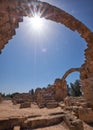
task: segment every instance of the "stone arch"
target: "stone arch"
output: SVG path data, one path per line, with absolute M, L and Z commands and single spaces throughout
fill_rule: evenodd
M 72 73 L 77 71 L 80 72 L 80 68 L 72 68 L 67 71 L 66 72 L 63 76 L 61 80 L 64 81 L 67 77 L 68 75 Z
M 67 89 L 67 84 L 66 79 L 68 75 L 74 72 L 80 72 L 81 68 L 72 68 L 67 71 L 66 72 L 61 79 L 61 83 L 64 89 Z
M 12 38 L 12 36 L 16 34 L 15 29 L 19 27 L 18 23 L 23 21 L 23 16 L 27 16 L 32 17 L 33 15 L 31 11 L 31 10 L 35 11 L 39 10 L 41 13 L 41 17 L 45 17 L 45 18 L 56 22 L 59 23 L 63 24 L 67 27 L 73 31 L 77 31 L 80 35 L 81 37 L 85 39 L 86 42 L 88 47 L 85 51 L 86 62 L 85 60 L 85 62 L 81 67 L 80 77 L 82 81 L 82 85 L 83 85 L 85 89 L 84 88 L 85 93 L 84 93 L 86 98 L 92 101 L 93 101 L 93 92 L 89 93 L 86 91 L 91 91 L 93 84 L 93 80 L 90 79 L 93 79 L 93 45 L 92 47 L 93 41 L 93 32 L 89 29 L 81 22 L 71 15 L 63 10 L 56 7 L 47 3 L 38 1 L 36 0 L 21 0 L 23 1 L 18 0 L 14 1 L 15 0 L 0 0 L 0 51 L 4 48 L 5 44 Z M 87 89 L 86 86 L 86 82 L 87 84 Z

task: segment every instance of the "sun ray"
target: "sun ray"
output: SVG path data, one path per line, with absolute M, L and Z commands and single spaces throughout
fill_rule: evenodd
M 44 23 L 43 18 L 40 18 L 40 16 L 36 14 L 35 13 L 34 17 L 31 18 L 31 23 L 33 28 L 37 30 L 39 29 L 40 31 L 43 27 Z

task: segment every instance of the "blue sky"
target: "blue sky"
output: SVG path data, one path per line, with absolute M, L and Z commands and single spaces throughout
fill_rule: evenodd
M 32 26 L 29 21 L 30 21 L 30 18 L 26 17 L 24 17 L 24 22 L 20 23 L 19 25 L 19 29 L 16 29 L 16 34 L 9 42 L 3 50 L 2 54 L 0 56 L 0 92 L 4 93 L 23 92 L 28 92 L 30 89 L 38 87 L 47 87 L 48 84 L 53 84 L 55 79 L 57 78 L 61 78 L 66 71 L 71 68 L 79 67 L 83 64 L 85 59 L 84 55 L 84 51 L 86 47 L 86 43 L 85 43 L 84 39 L 81 38 L 77 32 L 73 32 L 64 26 L 65 25 L 58 24 L 52 21 L 44 19 L 44 26 L 40 32 L 34 30 Z M 93 0 L 42 0 L 50 3 L 56 6 L 61 8 L 81 21 L 88 27 L 93 31 Z M 79 79 L 79 73 L 74 73 L 69 76 L 68 75 L 67 81 L 68 83 L 73 82 L 77 79 Z

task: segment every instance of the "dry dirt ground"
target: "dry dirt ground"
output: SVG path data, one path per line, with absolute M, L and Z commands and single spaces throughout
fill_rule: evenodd
M 11 101 L 9 100 L 7 101 L 3 101 L 0 105 L 0 120 L 11 117 L 16 117 L 25 116 L 23 115 L 27 116 L 32 115 L 30 116 L 37 115 L 42 115 L 42 117 L 44 117 L 51 113 L 56 113 L 54 112 L 58 113 L 56 112 L 62 112 L 62 109 L 60 107 L 52 109 L 42 108 L 44 109 L 39 109 L 37 105 L 35 104 L 31 104 L 31 108 L 26 108 L 20 109 L 19 107 L 21 106 L 17 105 L 13 105 Z M 67 126 L 66 126 L 64 122 L 63 122 L 60 124 L 48 127 L 35 129 L 33 130 L 69 130 Z M 84 130 L 93 130 L 93 127 L 90 126 L 84 123 Z
M 2 118 L 17 117 L 28 115 L 26 116 L 30 115 L 34 116 L 32 115 L 40 115 L 45 116 L 51 113 L 58 112 L 62 112 L 62 109 L 60 107 L 53 109 L 46 109 L 48 108 L 39 109 L 37 105 L 35 104 L 31 104 L 31 108 L 24 108 L 20 109 L 19 107 L 20 107 L 19 103 L 18 105 L 13 105 L 11 101 L 9 100 L 5 100 L 7 101 L 3 101 L 0 105 L 0 121 Z

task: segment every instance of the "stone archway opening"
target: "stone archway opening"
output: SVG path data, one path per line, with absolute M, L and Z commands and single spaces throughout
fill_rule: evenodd
M 83 95 L 83 91 L 82 91 L 82 85 L 80 81 L 80 72 L 72 72 L 70 75 L 67 76 L 67 78 L 66 78 L 66 83 L 67 83 L 67 92 L 68 92 L 68 96 L 75 96 L 75 97 L 78 97 L 80 96 Z M 75 87 L 75 91 L 73 87 Z M 75 86 L 74 85 L 75 85 Z M 79 91 L 80 90 L 80 91 Z M 76 91 L 76 92 L 75 92 Z
M 80 75 L 78 74 L 78 79 L 76 78 L 76 80 L 75 80 L 75 74 L 74 74 L 74 77 L 72 79 L 76 81 L 74 81 L 74 84 L 73 83 L 72 84 L 70 79 L 69 85 L 67 81 L 67 79 L 69 75 L 73 74 L 72 74 L 77 72 L 80 73 L 81 70 L 81 68 L 72 68 L 68 70 L 63 76 L 61 80 L 61 83 L 62 85 L 65 89 L 67 91 L 67 94 L 68 96 L 81 96 L 82 95 L 82 91 L 81 91 L 81 81 L 80 81 Z M 69 80 L 68 80 L 69 81 Z M 76 84 L 76 85 L 75 84 Z M 74 85 L 75 85 L 75 86 Z M 80 88 L 80 89 L 79 89 Z
M 74 83 L 76 79 L 77 80 L 80 80 L 80 72 L 73 72 L 66 77 L 67 84 Z
M 0 25 L 2 28 L 0 34 L 0 51 L 4 48 L 5 44 L 11 39 L 14 34 L 15 36 L 15 28 L 19 27 L 18 26 L 18 23 L 22 21 L 24 16 L 30 15 L 30 17 L 32 16 L 31 11 L 31 9 L 34 9 L 42 11 L 43 10 L 41 17 L 45 17 L 47 19 L 51 19 L 49 20 L 55 21 L 58 23 L 64 24 L 65 26 L 73 31 L 77 31 L 80 35 L 83 39 L 84 38 L 88 46 L 88 47 L 85 51 L 86 60 L 84 64 L 81 66 L 80 77 L 80 78 L 82 82 L 84 93 L 85 98 L 93 104 L 93 92 L 91 91 L 93 88 L 93 51 L 93 45 L 92 47 L 93 41 L 93 32 L 89 29 L 81 22 L 75 18 L 74 17 L 63 10 L 60 9 L 47 3 L 38 1 L 36 0 L 26 1 L 20 2 L 19 0 L 15 1 L 12 0 L 7 3 L 6 1 L 1 0 L 0 7 L 1 5 L 0 12 L 0 19 L 1 17 Z M 4 22 L 5 24 L 7 26 L 4 26 Z

